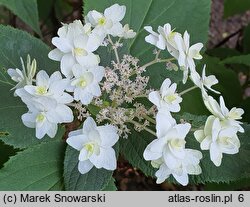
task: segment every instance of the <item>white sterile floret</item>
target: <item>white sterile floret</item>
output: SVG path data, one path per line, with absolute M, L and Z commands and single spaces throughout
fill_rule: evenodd
M 57 103 L 66 104 L 71 103 L 73 100 L 72 96 L 65 92 L 65 91 L 68 86 L 69 82 L 70 81 L 66 79 L 62 79 L 62 77 L 59 71 L 54 72 L 49 78 L 48 74 L 43 70 L 42 70 L 37 73 L 36 78 L 36 85 L 28 85 L 24 87 L 24 90 L 28 92 L 31 95 L 35 97 L 47 97 L 55 99 Z
M 170 114 L 166 113 L 159 112 L 156 117 L 156 129 L 157 139 L 153 140 L 146 148 L 143 155 L 146 160 L 156 160 L 162 158 L 166 165 L 171 169 L 175 168 L 178 164 L 178 160 L 184 158 L 185 154 L 184 150 L 185 148 L 185 142 L 186 144 L 185 138 L 189 131 L 191 127 L 190 123 L 180 124 L 176 124 L 175 120 L 171 116 Z
M 22 120 L 25 126 L 36 129 L 36 137 L 39 139 L 43 138 L 46 134 L 50 137 L 52 138 L 56 135 L 57 129 L 57 124 L 62 123 L 69 123 L 73 121 L 73 114 L 70 108 L 67 106 L 63 104 L 59 104 L 53 99 L 47 97 L 41 98 L 31 98 L 27 92 L 23 89 L 18 89 L 17 94 L 21 97 L 23 101 L 25 101 L 29 110 L 28 112 L 22 115 Z M 23 96 L 28 95 L 28 98 Z
M 135 37 L 136 36 L 136 32 L 135 32 L 131 29 L 130 29 L 128 24 L 126 24 L 125 26 L 124 24 L 123 31 L 123 32 L 117 36 L 125 39 L 130 39 Z
M 179 54 L 178 60 L 178 64 L 181 66 L 184 71 L 183 79 L 183 83 L 186 83 L 188 76 L 188 69 L 189 69 L 192 71 L 190 72 L 195 71 L 195 64 L 194 59 L 198 59 L 196 60 L 202 59 L 202 57 L 200 54 L 200 50 L 202 49 L 203 45 L 202 43 L 197 43 L 191 46 L 190 45 L 190 37 L 186 30 L 183 37 L 183 39 L 180 35 L 176 35 L 174 38 L 174 40 L 177 46 Z
M 61 61 L 60 67 L 63 74 L 67 77 L 72 77 L 72 67 L 76 64 L 80 64 L 84 66 L 89 66 L 98 65 L 100 61 L 99 56 L 94 54 L 93 52 L 96 51 L 101 44 L 102 40 L 98 34 L 88 31 L 90 30 L 89 25 L 83 26 L 80 22 L 75 22 L 68 25 L 64 25 L 63 27 L 58 30 L 58 37 L 52 38 L 52 42 L 57 48 L 51 51 L 48 56 L 51 60 Z
M 206 87 L 209 91 L 210 90 L 218 94 L 220 94 L 221 93 L 211 88 L 214 85 L 218 83 L 218 81 L 214 75 L 212 75 L 206 76 L 205 71 L 206 65 L 204 65 L 202 73 L 202 78 L 196 71 L 192 71 L 191 74 L 191 79 L 195 85 L 202 89 L 203 88 L 205 89 Z
M 158 110 L 164 110 L 172 112 L 176 112 L 180 111 L 180 105 L 178 105 L 182 102 L 182 98 L 176 92 L 177 83 L 173 83 L 171 86 L 171 80 L 167 78 L 168 79 L 165 79 L 161 86 L 160 91 L 154 91 L 149 93 L 149 97 L 148 97 L 151 102 L 157 106 Z
M 106 9 L 105 10 L 103 15 L 102 13 L 95 11 L 97 10 L 90 11 L 87 15 L 85 19 L 86 22 L 91 24 L 94 28 L 93 31 L 98 34 L 104 38 L 107 34 L 109 34 L 115 37 L 122 34 L 123 32 L 123 28 L 121 23 L 120 22 L 124 17 L 126 12 L 126 8 L 125 6 L 121 6 L 117 4 L 115 4 L 110 7 Z
M 145 41 L 153 45 L 162 50 L 164 50 L 166 47 L 166 42 L 163 36 L 162 35 L 155 32 L 153 30 L 151 26 L 145 26 L 144 28 L 147 32 L 151 33 L 149 35 L 145 37 Z
M 146 148 L 143 155 L 145 160 L 151 160 L 152 165 L 157 168 L 160 167 L 160 169 L 156 172 L 157 180 L 157 184 L 162 182 L 169 177 L 170 174 L 173 174 L 177 181 L 183 185 L 187 185 L 188 181 L 188 174 L 200 174 L 201 170 L 199 166 L 199 161 L 203 155 L 198 151 L 189 149 L 185 149 L 185 138 L 189 131 L 191 127 L 190 123 L 180 124 L 176 124 L 175 120 L 171 116 L 169 113 L 165 113 L 159 112 L 156 117 L 156 129 L 157 139 L 153 140 Z
M 204 130 L 199 130 L 195 131 L 194 135 L 198 142 L 200 142 L 200 146 L 202 150 L 210 150 L 210 158 L 213 163 L 217 166 L 221 166 L 222 156 L 223 153 L 228 154 L 235 154 L 239 152 L 240 142 L 237 136 L 237 128 L 233 126 L 225 126 L 224 123 L 219 120 L 220 119 L 212 115 L 210 116 L 209 116 L 206 122 Z
M 161 164 L 159 168 L 156 172 L 155 175 L 157 178 L 156 183 L 160 184 L 166 180 L 172 174 L 176 181 L 180 183 L 181 185 L 185 186 L 187 185 L 189 181 L 188 174 L 193 175 L 197 175 L 201 174 L 202 171 L 200 165 L 199 167 L 200 160 L 202 157 L 201 151 L 189 149 L 184 149 L 185 154 L 184 158 L 180 160 L 179 165 L 175 167 L 177 168 L 171 169 L 164 163 Z
M 104 67 L 100 66 L 96 66 L 88 69 L 80 65 L 75 65 L 72 70 L 73 70 L 74 78 L 72 79 L 71 86 L 73 86 L 74 95 L 74 99 L 77 101 L 81 100 L 82 104 L 87 105 L 92 101 L 93 97 L 99 97 L 101 94 L 101 90 L 99 84 L 99 83 L 102 79 L 104 75 Z
M 243 123 L 237 120 L 243 119 L 242 118 L 243 113 L 244 115 L 244 111 L 243 109 L 234 107 L 230 110 L 225 106 L 225 104 L 224 100 L 222 96 L 220 96 L 220 104 L 211 96 L 209 96 L 204 89 L 202 93 L 203 95 L 203 99 L 204 103 L 207 108 L 212 114 L 220 119 L 220 121 L 222 121 L 224 125 L 231 126 L 233 126 L 237 128 L 239 132 L 243 133 L 244 131 L 243 127 L 239 124 L 241 124 Z
M 115 170 L 117 165 L 116 162 L 116 158 L 114 149 L 112 148 L 118 140 L 119 138 L 116 127 L 109 125 L 101 126 L 97 126 L 93 118 L 88 117 L 84 123 L 81 130 L 74 131 L 69 133 L 69 137 L 66 142 L 72 147 L 79 151 L 80 151 L 78 169 L 81 174 L 84 174 L 90 171 L 94 165 L 97 169 L 102 168 L 109 170 Z
M 11 68 L 7 70 L 7 72 L 13 81 L 17 82 L 17 85 L 12 89 L 16 89 L 24 87 L 26 85 L 31 85 L 36 72 L 37 66 L 35 58 L 31 63 L 31 61 L 30 57 L 28 54 L 27 59 L 26 68 L 25 66 L 22 58 L 20 58 L 21 60 L 22 67 L 22 71 L 19 69 L 18 68 L 14 69 Z

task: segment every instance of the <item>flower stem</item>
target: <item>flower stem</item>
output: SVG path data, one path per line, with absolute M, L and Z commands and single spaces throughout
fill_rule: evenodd
M 156 121 L 154 119 L 147 115 L 143 115 L 142 117 L 147 120 L 153 124 L 157 125 L 156 124 Z
M 196 86 L 193 86 L 179 93 L 180 97 L 181 96 L 199 87 Z
M 156 133 L 147 127 L 143 127 L 144 130 L 155 136 L 156 136 Z M 128 121 L 133 124 L 139 126 L 143 126 L 141 124 L 133 120 Z
M 140 67 L 142 68 L 146 68 L 154 64 L 164 62 L 168 62 L 176 59 L 174 58 L 161 59 L 160 60 L 157 56 L 156 54 L 156 58 L 152 61 Z
M 114 44 L 110 36 L 111 35 L 108 35 L 108 39 L 111 44 L 114 51 L 117 63 L 120 64 L 120 59 L 118 53 L 117 48 Z M 118 44 L 120 40 L 121 39 L 119 39 Z

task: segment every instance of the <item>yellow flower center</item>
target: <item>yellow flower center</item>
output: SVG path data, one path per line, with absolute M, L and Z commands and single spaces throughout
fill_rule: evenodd
M 78 87 L 82 87 L 82 88 L 86 87 L 87 83 L 87 81 L 83 78 L 81 78 L 77 84 Z
M 45 120 L 45 116 L 41 113 L 37 115 L 36 118 L 36 122 L 43 122 Z
M 47 93 L 47 88 L 44 86 L 40 86 L 36 87 L 36 93 L 40 95 L 43 95 Z
M 171 103 L 177 99 L 177 94 L 172 94 L 164 96 L 163 100 L 168 103 Z
M 106 21 L 106 18 L 104 17 L 100 18 L 99 17 L 98 24 L 98 25 L 102 25 L 101 26 L 105 25 Z
M 230 139 L 227 137 L 220 137 L 219 139 L 219 143 L 224 144 L 222 145 L 226 145 L 230 143 Z
M 74 48 L 74 52 L 75 56 L 81 56 L 86 55 L 86 51 L 82 48 Z
M 170 41 L 174 39 L 174 37 L 176 34 L 176 32 L 172 31 L 171 31 L 168 36 L 168 38 Z
M 183 148 L 186 142 L 185 140 L 181 139 L 174 139 L 170 141 L 170 145 L 174 148 Z
M 88 143 L 84 145 L 85 150 L 88 152 L 87 158 L 88 157 L 89 158 L 94 152 L 94 143 Z

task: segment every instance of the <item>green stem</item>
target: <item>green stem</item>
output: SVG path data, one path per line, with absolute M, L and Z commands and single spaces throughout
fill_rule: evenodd
M 140 67 L 142 68 L 146 68 L 154 64 L 164 62 L 168 62 L 176 59 L 174 58 L 160 59 L 157 58 L 157 55 L 156 58 L 152 61 Z
M 117 63 L 120 64 L 120 60 L 117 49 L 114 44 L 110 36 L 111 35 L 108 35 L 108 39 L 111 44 L 113 47 L 113 48 L 115 55 Z M 119 39 L 118 43 L 120 41 Z
M 196 86 L 193 86 L 179 93 L 180 97 L 181 96 L 199 87 Z
M 145 131 L 146 131 L 155 136 L 156 136 L 156 133 L 147 127 L 143 127 Z M 133 124 L 139 126 L 143 126 L 141 124 L 133 120 L 128 121 Z
M 154 119 L 147 115 L 143 115 L 142 117 L 152 123 L 156 125 L 156 121 Z

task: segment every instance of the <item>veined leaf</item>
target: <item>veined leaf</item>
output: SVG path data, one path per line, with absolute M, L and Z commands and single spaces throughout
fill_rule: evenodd
M 222 63 L 227 64 L 243 64 L 247 66 L 250 66 L 250 56 L 249 54 L 247 55 L 243 55 L 237 56 L 226 58 L 226 59 L 222 61 Z
M 62 190 L 62 181 L 63 157 L 65 148 L 65 144 L 61 141 L 55 140 L 49 143 L 44 143 L 37 145 L 18 153 L 9 160 L 0 171 L 0 190 L 11 190 L 15 191 L 20 190 Z
M 226 17 L 226 18 L 230 16 L 234 16 L 233 15 L 242 13 L 250 9 L 250 4 L 249 0 L 242 0 L 238 1 L 232 0 L 224 0 L 224 17 Z
M 0 0 L 0 5 L 6 6 L 9 9 L 22 20 L 34 30 L 37 34 L 41 35 L 41 31 L 40 31 L 38 14 L 37 1 L 35 0 Z

